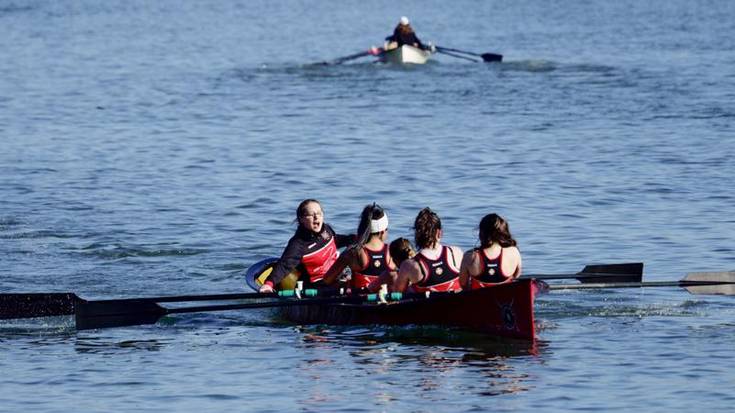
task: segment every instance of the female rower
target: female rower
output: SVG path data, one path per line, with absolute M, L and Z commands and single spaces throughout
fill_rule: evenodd
M 321 204 L 316 199 L 306 199 L 300 203 L 297 209 L 297 220 L 299 225 L 295 233 L 289 241 L 281 257 L 271 273 L 258 291 L 263 292 L 273 292 L 275 287 L 292 271 L 296 268 L 301 273 L 300 278 L 306 286 L 318 287 L 327 271 L 338 258 L 338 249 L 350 244 L 354 239 L 353 235 L 338 235 L 329 225 L 324 222 L 324 214 Z
M 402 264 L 406 260 L 414 257 L 416 253 L 413 247 L 408 239 L 404 238 L 398 238 L 390 243 L 389 249 L 391 256 L 397 268 Z
M 480 247 L 467 252 L 463 259 L 460 274 L 460 279 L 464 289 L 477 289 L 511 281 L 521 275 L 522 267 L 522 260 L 516 241 L 512 236 L 507 222 L 497 214 L 491 213 L 482 218 L 479 227 L 479 233 Z
M 459 281 L 460 260 L 462 259 L 462 252 L 460 248 L 455 246 L 445 246 L 441 245 L 442 230 L 441 221 L 437 214 L 428 208 L 424 208 L 417 216 L 414 224 L 416 245 L 420 249 L 414 257 L 403 262 L 399 269 L 398 276 L 393 286 L 393 291 L 402 292 L 410 285 L 413 290 L 417 292 L 432 291 L 436 292 L 457 291 L 461 289 Z
M 324 276 L 323 282 L 329 285 L 334 283 L 347 266 L 351 269 L 352 275 L 349 285 L 353 292 L 368 290 L 375 292 L 380 288 L 379 278 L 388 272 L 395 271 L 395 265 L 392 260 L 388 246 L 385 242 L 388 230 L 388 215 L 379 205 L 373 204 L 365 207 L 362 212 L 357 232 L 359 236 L 364 234 L 365 239 L 358 243 L 354 248 L 350 248 L 341 255 Z

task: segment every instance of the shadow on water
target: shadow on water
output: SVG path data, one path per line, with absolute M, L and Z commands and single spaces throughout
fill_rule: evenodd
M 526 59 L 528 60 L 506 61 L 497 66 L 501 71 L 516 72 L 528 72 L 532 73 L 539 72 L 548 72 L 556 70 L 559 64 L 551 61 L 539 59 Z

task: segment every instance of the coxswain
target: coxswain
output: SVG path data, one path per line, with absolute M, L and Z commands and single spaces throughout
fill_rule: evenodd
M 461 290 L 459 279 L 462 255 L 461 248 L 454 246 L 446 246 L 441 244 L 441 239 L 443 235 L 441 221 L 438 215 L 429 208 L 424 208 L 418 214 L 414 222 L 415 239 L 416 245 L 419 249 L 418 253 L 412 258 L 406 260 L 400 265 L 397 278 L 393 285 L 393 291 L 403 292 L 409 287 L 415 292 L 444 292 Z
M 494 212 L 483 217 L 479 225 L 479 235 L 480 247 L 468 251 L 463 258 L 460 274 L 460 279 L 464 289 L 477 289 L 508 282 L 520 276 L 522 269 L 522 260 L 516 241 L 512 236 L 507 221 Z
M 263 293 L 273 292 L 276 286 L 290 273 L 296 269 L 300 274 L 299 280 L 304 282 L 304 286 L 317 288 L 324 284 L 322 280 L 328 269 L 335 263 L 339 254 L 338 250 L 354 242 L 354 235 L 344 235 L 336 234 L 332 227 L 324 222 L 324 213 L 320 202 L 314 199 L 306 199 L 299 204 L 297 211 L 298 228 L 290 240 L 273 270 L 259 290 Z

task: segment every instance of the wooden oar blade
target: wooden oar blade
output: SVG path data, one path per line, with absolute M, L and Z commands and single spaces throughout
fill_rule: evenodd
M 485 53 L 481 55 L 483 61 L 488 62 L 502 62 L 503 58 L 503 55 L 499 54 L 491 53 Z
M 728 272 L 703 272 L 689 273 L 681 283 L 683 288 L 693 294 L 720 295 L 735 295 L 735 270 Z
M 81 303 L 77 305 L 75 314 L 76 318 L 76 329 L 81 330 L 153 324 L 161 317 L 167 314 L 167 310 L 154 302 L 147 300 L 125 299 L 113 300 L 91 301 Z
M 581 283 L 618 282 L 641 282 L 643 273 L 643 263 L 624 263 L 620 264 L 610 264 L 588 265 L 579 273 L 577 278 Z
M 6 294 L 0 294 L 0 319 L 12 319 L 44 317 L 70 315 L 74 314 L 76 302 L 84 301 L 72 293 L 10 293 Z

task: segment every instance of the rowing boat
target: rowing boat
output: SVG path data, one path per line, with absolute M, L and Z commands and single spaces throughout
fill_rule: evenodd
M 408 45 L 402 45 L 402 46 L 386 51 L 380 55 L 380 61 L 387 63 L 402 64 L 426 64 L 432 54 L 430 51 L 418 48 Z
M 281 281 L 278 293 L 237 293 L 86 300 L 73 293 L 0 293 L 0 320 L 74 315 L 76 328 L 80 330 L 140 325 L 156 323 L 161 317 L 178 314 L 269 308 L 285 309 L 281 312 L 284 318 L 303 324 L 385 324 L 389 325 L 426 324 L 465 328 L 504 337 L 512 337 L 530 340 L 534 338 L 533 302 L 536 293 L 551 290 L 664 287 L 682 288 L 693 294 L 718 295 L 735 295 L 735 271 L 690 273 L 682 280 L 641 282 L 643 263 L 588 265 L 580 272 L 572 274 L 532 274 L 509 283 L 478 290 L 455 293 L 407 294 L 345 294 L 335 291 L 302 290 L 296 281 L 296 290 Z M 277 261 L 277 258 L 268 258 L 253 265 L 245 276 L 250 287 L 258 289 Z M 575 279 L 583 283 L 547 285 L 543 280 L 558 280 Z M 188 303 L 209 302 L 209 304 L 166 307 L 164 303 Z M 234 300 L 246 300 L 238 303 L 215 303 Z M 289 274 L 297 279 L 297 273 Z
M 331 302 L 320 302 L 315 300 L 313 304 L 279 307 L 277 310 L 282 318 L 298 324 L 353 325 L 436 325 L 460 328 L 485 333 L 496 336 L 531 340 L 535 337 L 533 307 L 536 284 L 534 280 L 528 279 L 482 289 L 452 293 L 432 293 L 428 295 L 410 294 L 394 301 Z M 256 290 L 262 281 L 261 274 L 269 272 L 277 258 L 270 258 L 261 261 L 252 266 L 246 274 L 246 282 Z

